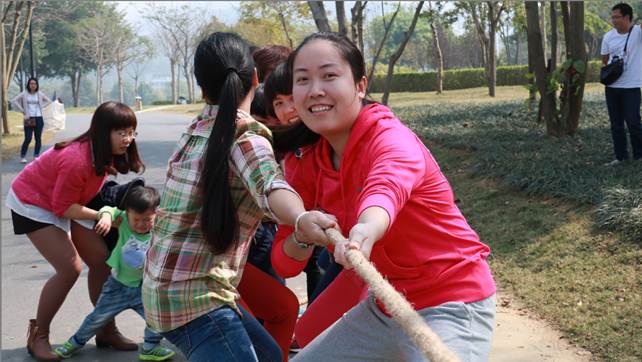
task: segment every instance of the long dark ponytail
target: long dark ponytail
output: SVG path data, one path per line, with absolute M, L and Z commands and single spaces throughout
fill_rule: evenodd
M 229 158 L 236 131 L 236 122 L 238 106 L 251 90 L 254 65 L 249 46 L 243 39 L 236 34 L 217 32 L 200 42 L 195 52 L 194 65 L 195 77 L 208 103 L 218 104 L 218 112 L 207 145 L 204 159 L 201 165 L 200 187 L 203 194 L 203 205 L 201 217 L 201 230 L 215 253 L 224 253 L 233 245 L 239 234 L 239 223 L 234 203 L 232 199 L 229 180 Z

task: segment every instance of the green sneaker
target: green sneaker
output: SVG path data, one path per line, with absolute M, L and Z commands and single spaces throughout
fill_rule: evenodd
M 69 358 L 76 352 L 82 348 L 84 346 L 77 345 L 71 342 L 71 340 L 67 340 L 63 345 L 56 348 L 55 347 L 54 353 L 60 357 L 61 358 Z
M 157 346 L 148 351 L 142 350 L 139 356 L 139 360 L 148 361 L 162 361 L 170 359 L 175 355 L 175 352 L 170 349 L 157 345 Z

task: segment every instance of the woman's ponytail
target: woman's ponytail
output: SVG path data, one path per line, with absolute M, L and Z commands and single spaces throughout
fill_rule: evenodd
M 254 66 L 248 46 L 243 39 L 234 34 L 226 33 L 214 33 L 208 38 L 202 41 L 195 54 L 195 73 L 197 80 L 209 102 L 218 104 L 218 110 L 207 145 L 201 168 L 200 186 L 203 194 L 203 205 L 201 217 L 201 230 L 216 254 L 225 253 L 239 237 L 239 222 L 230 187 L 229 163 L 231 148 L 235 139 L 236 127 L 237 109 L 251 89 Z

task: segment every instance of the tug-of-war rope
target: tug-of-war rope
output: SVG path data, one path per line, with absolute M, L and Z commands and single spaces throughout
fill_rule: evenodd
M 431 362 L 449 362 L 459 361 L 456 355 L 448 349 L 403 296 L 395 290 L 392 286 L 358 250 L 351 249 L 346 251 L 346 257 L 354 267 L 356 273 L 366 282 L 376 298 L 382 302 L 388 312 L 421 351 Z M 340 232 L 335 229 L 326 229 L 326 234 L 333 244 L 337 244 L 347 242 Z

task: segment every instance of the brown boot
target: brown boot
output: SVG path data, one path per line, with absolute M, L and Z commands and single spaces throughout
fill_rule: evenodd
M 36 320 L 32 318 L 29 322 L 29 326 L 27 336 L 27 352 L 39 361 L 59 361 L 60 359 L 57 355 L 53 353 L 49 340 L 49 330 L 40 329 L 36 324 Z
M 136 343 L 122 335 L 117 328 L 113 320 L 103 327 L 102 330 L 97 333 L 95 338 L 96 344 L 98 348 L 106 348 L 111 347 L 114 349 L 122 351 L 133 351 L 138 350 L 138 346 Z

